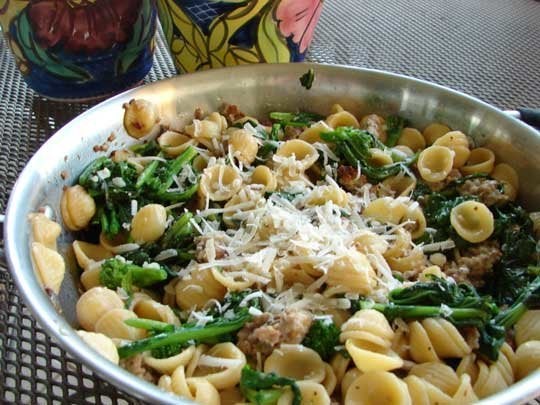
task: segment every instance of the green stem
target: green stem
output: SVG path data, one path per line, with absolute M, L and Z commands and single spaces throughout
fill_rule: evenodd
M 167 171 L 166 179 L 161 185 L 157 194 L 164 193 L 169 189 L 172 184 L 174 180 L 174 176 L 179 173 L 183 166 L 190 163 L 198 154 L 197 150 L 190 145 L 186 150 L 175 159 L 170 164 Z
M 189 327 L 179 329 L 173 332 L 163 333 L 129 343 L 118 348 L 118 353 L 121 358 L 126 358 L 150 350 L 173 344 L 182 344 L 192 340 L 200 340 L 213 338 L 236 331 L 243 327 L 246 322 L 251 318 L 249 315 L 243 315 L 234 320 L 221 322 L 219 325 L 209 325 L 205 327 Z

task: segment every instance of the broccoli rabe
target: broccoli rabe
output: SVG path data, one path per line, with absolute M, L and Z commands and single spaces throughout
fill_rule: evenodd
M 306 112 L 293 113 L 283 112 L 271 112 L 269 115 L 271 119 L 278 122 L 283 127 L 287 126 L 302 127 L 306 127 L 325 118 L 318 114 Z
M 260 310 L 262 309 L 261 299 L 258 297 L 254 297 L 245 301 L 246 297 L 254 292 L 254 291 L 250 289 L 240 291 L 228 292 L 222 301 L 221 301 L 219 306 L 215 306 L 209 311 L 209 315 L 215 316 L 219 316 L 226 312 L 233 313 L 235 314 L 244 311 L 248 308 L 253 307 Z
M 167 279 L 168 275 L 167 271 L 161 267 L 157 268 L 151 267 L 142 267 L 138 265 L 132 264 L 117 258 L 112 258 L 104 261 L 101 267 L 99 276 L 101 284 L 109 288 L 114 289 L 120 287 L 124 287 L 126 277 L 129 277 L 132 285 L 139 287 L 148 287 L 154 285 Z
M 240 390 L 249 402 L 255 405 L 275 405 L 283 394 L 285 389 L 289 386 L 293 393 L 293 405 L 301 405 L 302 397 L 299 387 L 293 379 L 280 376 L 274 373 L 265 373 L 259 372 L 246 365 L 242 370 L 240 381 Z
M 299 81 L 302 87 L 307 88 L 305 89 L 310 90 L 313 84 L 315 77 L 314 69 L 311 68 L 299 78 Z
M 178 248 L 186 245 L 192 243 L 195 232 L 191 220 L 194 219 L 194 215 L 190 212 L 185 212 L 175 220 L 175 222 L 168 228 L 163 237 L 161 243 L 162 248 L 166 249 L 169 248 Z
M 236 314 L 234 318 L 228 319 L 220 318 L 203 326 L 198 326 L 191 324 L 187 324 L 170 330 L 162 331 L 146 338 L 134 341 L 119 347 L 118 351 L 120 358 L 126 358 L 145 351 L 159 349 L 157 348 L 168 347 L 167 351 L 180 347 L 188 342 L 214 344 L 220 342 L 233 340 L 235 332 L 242 328 L 251 318 L 247 310 L 246 308 Z
M 537 276 L 534 280 L 521 289 L 519 296 L 513 305 L 507 309 L 501 310 L 494 304 L 490 296 L 480 296 L 472 286 L 462 285 L 454 285 L 449 281 L 436 277 L 432 283 L 418 283 L 408 287 L 393 290 L 389 295 L 390 303 L 382 304 L 365 301 L 361 302 L 361 309 L 371 308 L 380 311 L 390 320 L 397 318 L 410 319 L 419 319 L 433 317 L 440 317 L 446 319 L 456 326 L 476 326 L 480 333 L 480 346 L 478 352 L 491 360 L 497 360 L 500 348 L 503 343 L 508 329 L 514 325 L 527 309 L 538 305 L 540 301 L 540 276 Z
M 386 120 L 386 131 L 387 137 L 386 146 L 392 147 L 396 145 L 401 135 L 403 129 L 408 125 L 408 121 L 406 119 L 399 116 L 389 116 Z
M 328 361 L 335 352 L 336 352 L 335 347 L 339 345 L 340 328 L 336 326 L 334 322 L 321 319 L 316 319 L 311 325 L 309 330 L 302 343 L 303 345 L 316 351 L 324 361 Z
M 416 154 L 403 160 L 382 166 L 376 166 L 369 162 L 372 156 L 370 149 L 375 148 L 385 150 L 386 146 L 373 135 L 366 131 L 350 127 L 338 127 L 333 131 L 322 133 L 321 138 L 326 141 L 334 143 L 336 147 L 336 152 L 340 158 L 353 167 L 360 165 L 362 173 L 366 175 L 369 180 L 376 183 L 383 180 L 388 177 L 395 175 L 403 171 L 418 159 Z

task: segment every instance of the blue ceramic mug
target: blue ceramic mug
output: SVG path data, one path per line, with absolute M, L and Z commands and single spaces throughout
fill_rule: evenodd
M 140 82 L 151 68 L 153 59 L 154 37 L 156 26 L 156 13 L 155 0 L 0 0 L 0 23 L 7 37 L 19 68 L 27 84 L 38 93 L 49 98 L 64 100 L 84 100 L 103 97 L 119 92 Z

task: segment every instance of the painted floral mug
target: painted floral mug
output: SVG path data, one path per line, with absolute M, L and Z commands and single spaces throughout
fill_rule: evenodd
M 140 82 L 152 67 L 156 15 L 155 0 L 0 0 L 0 24 L 12 50 L 17 64 L 28 85 L 40 94 L 53 99 L 70 100 L 83 100 L 102 97 L 119 92 Z
M 296 62 L 303 61 L 314 34 L 315 27 L 322 11 L 323 0 L 157 0 L 159 17 L 165 36 L 170 48 L 177 70 L 181 73 L 233 65 L 253 63 Z

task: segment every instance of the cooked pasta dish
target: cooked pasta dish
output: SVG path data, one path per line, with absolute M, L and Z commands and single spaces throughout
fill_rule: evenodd
M 306 112 L 272 112 L 266 117 L 248 117 L 235 105 L 225 105 L 219 113 L 196 110 L 190 124 L 179 126 L 161 119 L 158 106 L 137 98 L 124 106 L 124 128 L 137 142 L 132 146 L 95 159 L 62 194 L 60 207 L 63 225 L 74 234 L 73 251 L 79 267 L 82 294 L 76 305 L 80 337 L 104 357 L 163 389 L 202 404 L 451 404 L 473 403 L 504 389 L 540 368 L 540 272 L 538 252 L 539 213 L 528 213 L 518 204 L 519 178 L 510 164 L 498 162 L 492 150 L 479 146 L 466 134 L 437 122 L 418 130 L 402 117 L 371 114 L 360 118 L 336 104 L 326 117 Z M 42 213 L 31 215 L 33 261 L 44 286 L 58 294 L 66 266 L 55 245 L 62 227 Z

